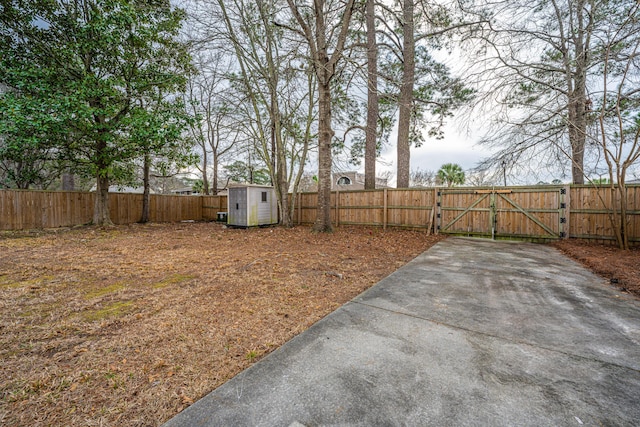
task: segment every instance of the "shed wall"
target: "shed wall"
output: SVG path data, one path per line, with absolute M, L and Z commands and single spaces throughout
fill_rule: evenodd
M 253 188 L 248 188 L 250 196 L 249 205 L 249 212 L 248 225 L 251 226 L 274 224 L 278 222 L 277 215 L 277 206 L 275 194 L 275 190 L 270 188 Z M 263 201 L 263 193 L 266 193 L 266 201 Z

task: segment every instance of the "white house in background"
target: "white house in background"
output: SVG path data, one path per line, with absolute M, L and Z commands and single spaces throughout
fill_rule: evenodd
M 109 193 L 127 193 L 140 194 L 144 193 L 144 187 L 142 186 L 135 187 L 123 185 L 109 185 Z M 97 188 L 95 184 L 94 184 L 89 191 L 91 192 L 95 192 Z M 152 189 L 150 189 L 150 194 L 155 194 L 156 192 Z
M 344 191 L 351 190 L 360 190 L 364 189 L 365 175 L 355 171 L 349 171 L 347 172 L 332 172 L 332 190 Z M 386 178 L 376 177 L 375 188 L 385 188 L 389 186 Z
M 198 194 L 198 193 L 194 191 L 193 187 L 183 187 L 177 189 L 171 190 L 171 194 L 176 195 L 191 195 Z
M 331 190 L 335 191 L 364 190 L 364 174 L 353 171 L 349 171 L 347 172 L 333 172 L 331 178 Z M 317 192 L 318 190 L 317 176 L 308 175 L 304 175 L 301 179 L 298 190 L 299 192 L 304 193 Z M 387 178 L 376 177 L 376 189 L 387 188 L 389 187 Z

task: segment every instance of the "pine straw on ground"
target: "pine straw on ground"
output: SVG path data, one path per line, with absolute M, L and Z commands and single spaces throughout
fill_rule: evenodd
M 627 251 L 621 250 L 614 246 L 591 243 L 581 240 L 563 240 L 552 244 L 566 255 L 581 263 L 592 271 L 606 279 L 609 280 L 610 284 L 622 291 L 630 293 L 640 298 L 640 247 L 634 247 Z
M 110 229 L 87 228 L 45 233 L 0 234 L 0 425 L 45 426 L 157 426 L 402 265 L 441 239 L 421 232 L 340 227 L 334 234 L 313 234 L 309 228 L 232 230 L 213 223 L 120 226 Z

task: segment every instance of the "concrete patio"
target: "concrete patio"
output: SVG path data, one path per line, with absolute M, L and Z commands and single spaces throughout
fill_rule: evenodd
M 394 425 L 427 426 L 634 426 L 640 422 L 640 301 L 609 286 L 603 280 L 548 246 L 525 243 L 456 238 L 450 238 L 438 244 L 167 422 L 164 427 L 211 426 L 301 426 L 348 425 L 353 426 Z

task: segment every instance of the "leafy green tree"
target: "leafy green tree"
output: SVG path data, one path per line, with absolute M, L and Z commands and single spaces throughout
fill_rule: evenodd
M 27 107 L 31 113 L 18 123 L 18 131 L 25 135 L 31 126 L 47 137 L 34 139 L 34 144 L 55 147 L 60 157 L 76 163 L 80 172 L 93 175 L 98 183 L 93 222 L 99 225 L 109 224 L 108 191 L 110 181 L 128 175 L 133 160 L 141 155 L 140 135 L 146 129 L 154 133 L 153 127 L 166 125 L 150 119 L 146 101 L 156 99 L 159 92 L 170 94 L 182 90 L 185 82 L 184 76 L 190 63 L 186 48 L 177 38 L 184 12 L 171 6 L 170 0 L 147 1 L 137 0 L 35 0 L 28 2 L 3 2 L 0 7 L 0 82 L 17 93 L 9 100 L 17 106 Z M 16 142 L 24 145 L 24 140 Z
M 265 185 L 270 183 L 270 177 L 268 169 L 249 164 L 239 160 L 223 167 L 228 181 L 233 181 L 239 183 L 244 183 Z
M 171 100 L 164 99 L 158 93 L 158 99 L 142 110 L 146 114 L 145 125 L 133 129 L 130 135 L 131 141 L 137 145 L 143 155 L 143 212 L 140 222 L 144 223 L 149 221 L 150 209 L 150 181 L 151 169 L 159 171 L 166 176 L 168 170 L 173 168 L 180 170 L 196 163 L 199 158 L 192 152 L 193 142 L 190 138 L 184 138 L 184 130 L 193 122 L 193 118 L 187 112 L 181 99 Z
M 29 144 L 26 140 L 19 144 L 17 138 L 9 137 L 6 134 L 0 137 L 0 188 L 11 188 L 26 189 L 34 187 L 39 188 L 47 188 L 59 175 L 58 163 L 51 160 L 56 155 L 50 149 L 42 148 L 36 144 Z M 25 140 L 33 139 L 33 137 L 26 137 Z
M 199 193 L 203 193 L 204 187 L 204 182 L 202 179 L 198 179 L 198 180 L 193 181 L 192 188 L 194 192 Z
M 452 163 L 446 163 L 448 164 L 443 164 L 437 173 L 437 177 L 440 182 L 445 185 L 449 187 L 457 185 L 462 185 L 465 181 L 465 174 L 463 170 L 460 165 Z
M 45 189 L 57 176 L 59 164 L 55 161 L 57 154 L 53 147 L 51 135 L 55 135 L 56 118 L 49 115 L 47 110 L 42 110 L 39 105 L 35 105 L 30 97 L 18 90 L 5 88 L 0 83 L 0 187 L 27 189 L 33 186 Z

